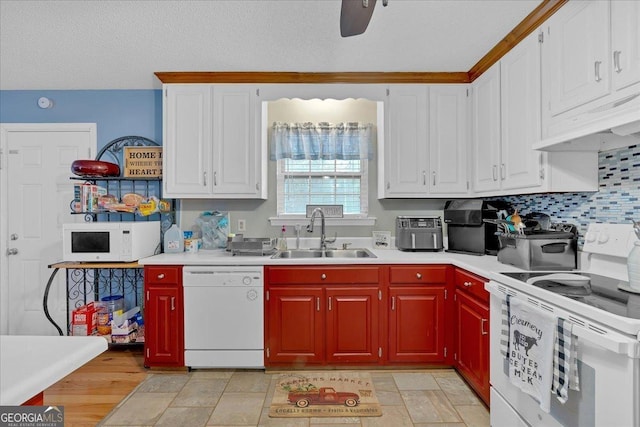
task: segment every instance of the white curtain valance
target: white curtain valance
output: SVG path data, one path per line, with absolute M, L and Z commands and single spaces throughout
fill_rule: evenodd
M 336 160 L 372 159 L 373 155 L 372 142 L 373 124 L 367 123 L 352 122 L 332 124 L 327 122 L 313 123 L 292 123 L 274 122 L 271 131 L 271 160 L 277 160 L 287 158 L 299 160 Z

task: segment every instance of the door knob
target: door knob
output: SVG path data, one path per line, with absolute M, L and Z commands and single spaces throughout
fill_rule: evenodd
M 11 234 L 10 239 L 13 241 L 18 240 L 18 235 L 14 233 L 15 234 Z
M 6 250 L 7 255 L 14 255 L 18 254 L 18 249 L 16 248 L 10 248 Z

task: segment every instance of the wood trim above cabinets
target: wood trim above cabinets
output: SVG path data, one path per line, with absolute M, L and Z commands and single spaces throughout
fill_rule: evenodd
M 471 83 L 497 62 L 508 52 L 519 43 L 528 35 L 536 29 L 560 8 L 570 0 L 545 0 L 526 17 L 468 71 L 469 79 Z
M 286 72 L 282 71 L 248 72 L 230 71 L 232 72 L 158 72 L 154 73 L 163 84 L 186 83 L 260 83 L 265 84 L 272 83 L 283 84 L 287 83 L 310 84 L 334 84 L 338 83 L 367 84 L 402 83 L 469 83 L 468 72 Z
M 164 84 L 191 83 L 234 83 L 319 84 L 386 84 L 471 83 L 558 10 L 570 0 L 543 0 L 540 5 L 527 16 L 467 72 L 297 72 L 275 71 L 235 71 L 219 72 L 197 71 L 171 72 L 155 72 L 156 77 Z

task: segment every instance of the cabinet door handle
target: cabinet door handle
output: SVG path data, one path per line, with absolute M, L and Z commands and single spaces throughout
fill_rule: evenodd
M 392 297 L 391 300 L 391 310 L 394 311 L 395 309 L 395 297 Z
M 416 272 L 416 278 L 418 279 L 422 279 L 422 274 L 418 272 L 417 274 Z
M 175 297 L 171 297 L 171 311 L 175 311 Z
M 613 52 L 614 65 L 614 69 L 616 73 L 620 73 L 622 70 L 621 66 L 620 65 L 620 59 L 621 51 L 617 50 Z
M 487 335 L 489 332 L 485 330 L 485 325 L 488 321 L 488 319 L 483 319 L 485 318 L 481 319 L 481 335 Z
M 434 187 L 436 184 L 436 173 L 434 170 L 432 173 L 432 183 Z
M 165 278 L 165 274 L 163 273 L 159 274 L 158 273 L 157 279 L 160 280 L 164 279 Z
M 150 294 L 148 290 L 146 293 L 146 299 L 148 302 L 150 298 Z
M 466 287 L 470 287 L 474 284 L 471 282 L 464 282 L 464 286 Z
M 492 173 L 493 175 L 493 180 L 496 181 L 497 181 L 497 165 L 493 165 Z
M 500 174 L 501 180 L 504 180 L 506 177 L 506 167 L 504 163 L 503 162 L 500 166 Z
M 328 300 L 328 310 L 331 311 L 332 309 L 332 297 L 329 297 Z
M 321 274 L 321 279 L 324 280 L 327 278 L 326 274 L 322 273 L 324 274 Z
M 320 310 L 320 298 L 318 297 L 316 297 L 316 308 L 319 313 Z
M 600 74 L 600 66 L 602 62 L 603 61 L 595 61 L 594 66 L 595 80 L 596 82 L 600 82 L 602 79 L 601 75 Z
M 206 186 L 207 186 L 207 172 L 205 172 L 207 171 L 203 172 L 203 185 Z
M 216 186 L 217 186 L 217 172 L 214 172 L 213 175 L 213 185 Z
M 422 172 L 423 178 L 423 185 L 426 185 L 426 171 L 423 170 Z

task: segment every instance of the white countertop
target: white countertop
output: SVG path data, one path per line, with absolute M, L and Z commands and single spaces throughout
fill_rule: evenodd
M 375 254 L 377 258 L 322 258 L 274 259 L 268 256 L 233 255 L 223 249 L 215 250 L 201 250 L 197 253 L 162 254 L 138 260 L 140 265 L 201 265 L 205 266 L 254 265 L 322 265 L 326 264 L 337 265 L 357 264 L 362 265 L 407 264 L 451 264 L 477 274 L 488 279 L 496 278 L 497 272 L 524 271 L 514 266 L 499 263 L 496 256 L 486 255 L 479 256 L 454 253 L 443 251 L 435 252 L 427 251 L 413 252 L 394 249 L 372 249 L 370 243 L 372 239 L 362 238 L 344 239 L 352 243 L 348 248 L 366 248 Z M 296 247 L 289 244 L 289 249 Z
M 95 357 L 105 351 L 108 347 L 107 341 L 103 337 L 39 336 L 8 336 L 2 335 L 0 339 L 0 405 L 20 405 L 40 393 Z

